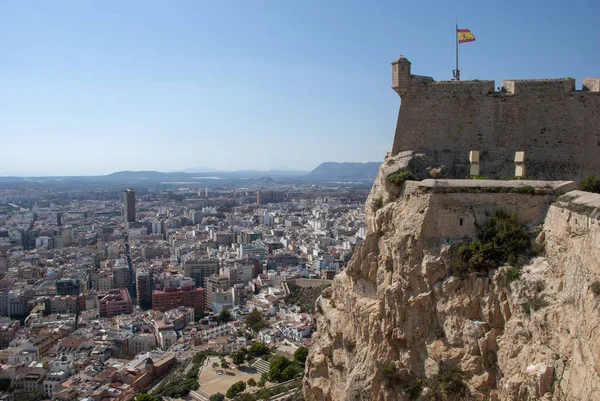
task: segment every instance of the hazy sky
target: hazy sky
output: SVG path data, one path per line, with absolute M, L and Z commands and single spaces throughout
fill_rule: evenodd
M 582 76 L 600 76 L 600 1 L 586 1 L 378 1 L 289 0 L 139 1 L 50 1 L 0 0 L 0 175 L 68 175 L 103 174 L 121 170 L 149 170 L 174 171 L 199 166 L 230 170 L 284 168 L 311 169 L 323 161 L 380 161 L 391 147 L 400 100 L 391 87 L 391 61 L 402 54 L 411 60 L 414 74 L 433 76 L 437 80 L 450 79 L 454 63 L 455 21 L 474 32 L 477 41 L 460 45 L 462 78 L 496 79 L 557 77 L 574 76 L 580 89 Z

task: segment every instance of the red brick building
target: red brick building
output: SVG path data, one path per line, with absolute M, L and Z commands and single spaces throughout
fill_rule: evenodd
M 131 314 L 133 309 L 131 298 L 127 289 L 123 288 L 121 289 L 113 289 L 106 292 L 101 292 L 98 294 L 99 302 L 99 312 L 101 317 L 111 318 L 111 317 L 122 314 Z
M 8 347 L 9 343 L 15 338 L 16 334 L 20 327 L 19 320 L 11 320 L 5 317 L 0 324 L 0 348 L 4 348 Z
M 182 306 L 192 307 L 195 313 L 203 313 L 205 309 L 204 292 L 204 288 L 194 288 L 194 286 L 186 286 L 182 287 L 170 287 L 163 290 L 154 290 L 152 296 L 152 309 L 163 312 Z

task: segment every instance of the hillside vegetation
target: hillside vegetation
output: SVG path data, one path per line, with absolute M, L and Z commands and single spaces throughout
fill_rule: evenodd
M 300 307 L 302 312 L 311 314 L 315 312 L 315 302 L 318 297 L 324 289 L 330 286 L 330 284 L 317 287 L 302 287 L 292 284 L 288 284 L 290 294 L 285 298 L 285 302 L 289 305 L 296 305 Z

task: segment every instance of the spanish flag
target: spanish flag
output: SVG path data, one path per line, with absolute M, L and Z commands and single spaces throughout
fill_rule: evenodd
M 458 29 L 457 27 L 457 33 L 458 43 L 464 43 L 468 42 L 475 41 L 475 38 L 472 32 L 468 29 Z

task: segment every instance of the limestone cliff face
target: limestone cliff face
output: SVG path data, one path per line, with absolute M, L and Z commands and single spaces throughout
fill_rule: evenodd
M 526 400 L 600 400 L 600 295 L 595 295 L 592 283 L 600 280 L 600 222 L 590 215 L 600 203 L 600 196 L 573 191 L 551 204 L 546 198 L 539 201 L 547 206 L 542 214 L 543 230 L 537 240 L 545 245 L 545 256 L 535 258 L 523 267 L 521 278 L 508 284 L 504 267 L 484 277 L 475 275 L 462 279 L 452 276 L 449 261 L 449 240 L 428 235 L 429 223 L 439 213 L 437 194 L 406 189 L 402 192 L 388 184 L 386 177 L 389 173 L 408 166 L 415 159 L 399 155 L 386 158 L 367 202 L 369 233 L 363 244 L 357 247 L 349 266 L 317 300 L 318 328 L 307 362 L 303 392 L 306 400 L 410 400 L 408 388 L 418 378 L 433 377 L 441 363 L 455 367 L 462 372 L 473 399 Z M 381 379 L 382 367 L 395 365 L 395 381 L 391 383 Z M 505 194 L 497 194 L 500 204 L 514 202 Z

